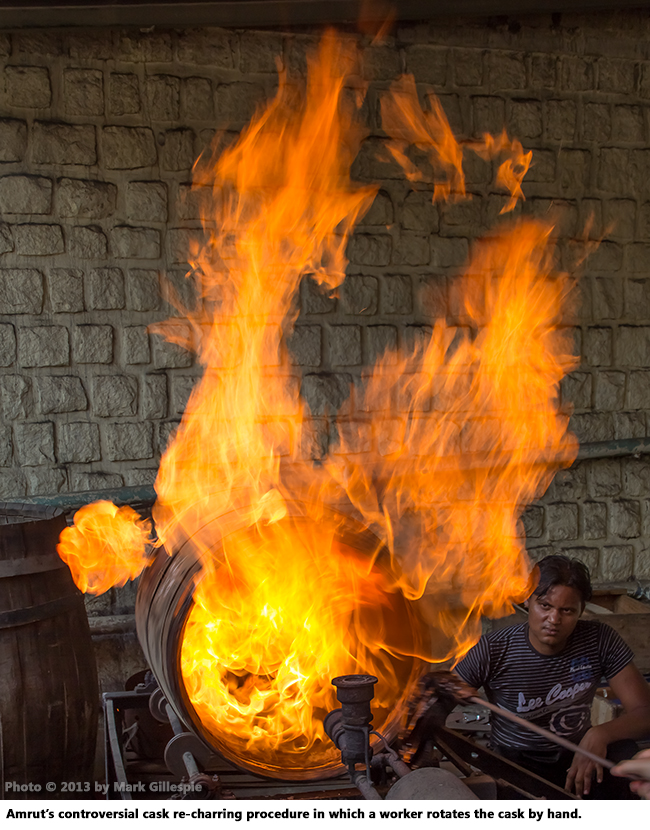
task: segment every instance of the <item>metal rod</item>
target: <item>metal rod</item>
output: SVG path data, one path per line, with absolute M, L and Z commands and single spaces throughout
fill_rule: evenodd
M 193 754 L 189 751 L 183 753 L 182 759 L 190 780 L 198 776 L 200 772 Z
M 19 501 L 23 504 L 41 505 L 61 508 L 65 511 L 73 511 L 85 504 L 102 499 L 106 499 L 118 504 L 128 504 L 139 503 L 152 505 L 155 501 L 156 494 L 153 486 L 145 485 L 113 489 L 21 497 Z M 637 439 L 621 439 L 580 444 L 576 461 L 631 456 L 650 453 L 650 438 L 641 438 Z M 486 454 L 474 453 L 464 453 L 461 461 L 463 469 L 483 468 L 496 465 Z M 455 458 L 454 465 L 459 462 Z
M 370 734 L 377 736 L 384 746 L 384 754 L 389 759 L 389 763 L 395 774 L 400 778 L 412 772 L 411 768 L 403 761 L 395 750 L 391 748 L 383 735 L 376 730 L 372 730 Z
M 172 707 L 168 702 L 165 706 L 165 710 L 169 721 L 173 731 L 175 735 L 181 734 L 186 731 Z
M 484 700 L 477 696 L 472 696 L 465 699 L 473 703 L 480 705 L 505 718 L 515 723 L 546 738 L 554 743 L 559 745 L 575 753 L 581 754 L 605 768 L 609 769 L 613 768 L 616 764 L 609 760 L 584 749 L 577 745 L 535 724 L 531 723 L 509 711 L 489 702 Z

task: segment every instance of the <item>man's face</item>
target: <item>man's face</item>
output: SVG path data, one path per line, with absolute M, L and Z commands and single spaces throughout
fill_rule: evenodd
M 534 648 L 542 654 L 555 654 L 561 651 L 575 628 L 583 609 L 582 598 L 576 589 L 562 585 L 556 585 L 551 588 L 541 597 L 533 595 L 527 603 L 529 614 L 529 639 Z

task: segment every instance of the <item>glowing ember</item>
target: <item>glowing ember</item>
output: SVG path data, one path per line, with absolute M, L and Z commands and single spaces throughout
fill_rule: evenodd
M 76 585 L 84 592 L 97 595 L 105 592 L 114 586 L 123 586 L 128 580 L 136 578 L 148 563 L 147 548 L 151 534 L 151 524 L 141 519 L 133 509 L 127 506 L 119 507 L 108 501 L 101 501 L 81 508 L 76 512 L 73 526 L 62 531 L 57 549 L 58 555 L 68 564 Z
M 310 62 L 306 90 L 289 85 L 281 75 L 278 96 L 262 110 L 232 146 L 195 166 L 196 192 L 211 194 L 204 218 L 205 242 L 192 253 L 193 276 L 202 289 L 201 311 L 189 315 L 196 349 L 205 369 L 160 466 L 154 515 L 160 540 L 171 554 L 190 544 L 203 563 L 184 633 L 179 664 L 187 693 L 205 732 L 228 757 L 278 775 L 296 770 L 329 771 L 338 753 L 323 738 L 321 717 L 336 704 L 330 678 L 351 672 L 378 675 L 375 726 L 381 729 L 395 723 L 421 659 L 441 660 L 463 654 L 478 639 L 481 614 L 502 615 L 527 594 L 530 570 L 519 519 L 525 506 L 544 492 L 556 470 L 571 463 L 577 448 L 558 409 L 558 383 L 574 362 L 561 321 L 569 285 L 566 277 L 553 272 L 547 225 L 523 221 L 479 246 L 455 289 L 461 328 L 440 321 L 412 347 L 384 354 L 337 423 L 339 442 L 318 470 L 309 460 L 310 420 L 281 337 L 296 318 L 295 295 L 306 273 L 331 290 L 345 278 L 345 246 L 358 218 L 369 208 L 377 189 L 351 183 L 349 172 L 364 135 L 357 118 L 357 102 L 343 84 L 353 48 L 329 33 Z M 442 174 L 433 198 L 464 197 L 463 152 L 467 150 L 502 160 L 496 182 L 510 193 L 504 211 L 516 204 L 531 156 L 505 134 L 462 146 L 454 139 L 439 102 L 431 96 L 427 112 L 420 107 L 412 78 L 397 83 L 382 103 L 383 126 L 393 138 L 390 149 L 412 181 L 423 177 L 409 153 L 415 144 Z M 354 518 L 361 530 L 351 542 L 342 513 Z

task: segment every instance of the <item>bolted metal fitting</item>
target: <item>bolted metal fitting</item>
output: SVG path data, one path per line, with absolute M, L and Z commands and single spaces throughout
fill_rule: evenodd
M 379 681 L 376 677 L 368 675 L 345 675 L 333 679 L 332 683 L 337 689 L 337 698 L 342 705 L 340 709 L 329 712 L 324 721 L 324 728 L 326 733 L 340 750 L 343 763 L 349 766 L 368 762 L 372 754 L 369 742 L 370 725 L 373 718 L 370 703 L 374 696 L 374 685 Z

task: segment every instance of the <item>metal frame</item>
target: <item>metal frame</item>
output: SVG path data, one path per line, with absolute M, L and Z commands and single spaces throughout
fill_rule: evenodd
M 323 781 L 292 782 L 265 779 L 250 773 L 242 773 L 224 761 L 219 768 L 219 776 L 225 783 L 224 797 L 228 790 L 233 791 L 236 799 L 274 800 L 288 798 L 292 800 L 314 800 L 348 798 L 359 798 L 360 792 L 350 781 L 340 778 Z M 127 775 L 127 766 L 124 758 L 121 737 L 125 711 L 129 709 L 149 709 L 151 691 L 126 691 L 103 693 L 104 723 L 105 730 L 104 739 L 105 780 L 108 785 L 106 800 L 128 800 L 135 801 L 129 789 L 132 784 Z
M 106 795 L 106 799 L 132 800 L 128 787 L 129 782 L 127 778 L 120 736 L 122 731 L 123 721 L 123 710 L 129 708 L 148 709 L 150 695 L 147 693 L 126 691 L 103 693 L 104 723 L 105 728 L 104 743 L 105 780 L 109 786 Z M 122 785 L 116 789 L 115 784 Z
M 439 726 L 434 729 L 430 736 L 434 744 L 456 765 L 464 772 L 464 765 L 476 767 L 496 780 L 497 787 L 502 795 L 509 787 L 512 793 L 509 797 L 514 799 L 521 797 L 523 793 L 540 798 L 560 800 L 575 800 L 576 797 L 530 771 L 475 743 L 454 730 Z
M 513 799 L 528 798 L 532 795 L 539 798 L 573 800 L 575 797 L 538 776 L 477 744 L 453 730 L 439 726 L 429 737 L 460 771 L 467 775 L 471 773 L 471 767 L 478 768 L 493 780 L 496 785 L 499 799 Z M 106 800 L 133 800 L 130 791 L 122 749 L 121 734 L 125 709 L 149 709 L 150 692 L 125 691 L 104 693 L 103 700 L 105 733 L 104 739 L 105 780 L 108 785 Z M 263 798 L 283 798 L 289 794 L 292 799 L 324 799 L 358 796 L 358 790 L 351 784 L 329 782 L 320 790 L 310 792 L 304 781 L 301 786 L 295 786 L 298 782 L 284 782 L 285 786 L 276 786 L 276 793 L 251 792 L 243 797 Z M 268 782 L 269 786 L 283 782 Z

